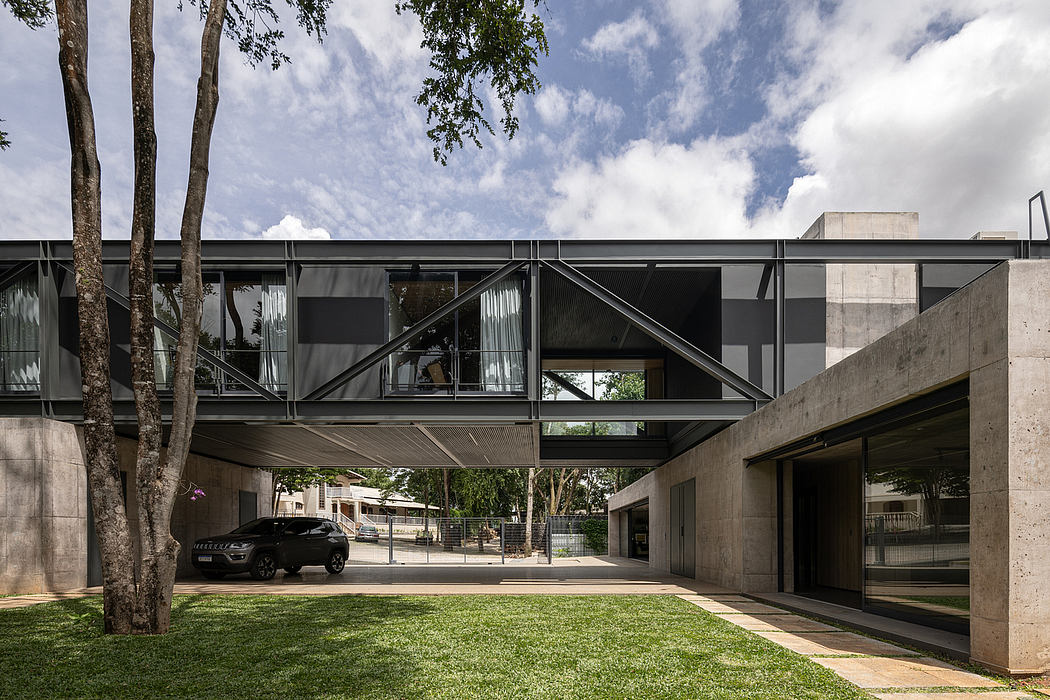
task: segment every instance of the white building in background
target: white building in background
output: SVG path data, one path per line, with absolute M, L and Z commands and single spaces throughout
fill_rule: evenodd
M 359 485 L 364 477 L 355 475 L 337 478 L 333 484 L 311 486 L 299 492 L 281 495 L 275 515 L 284 516 L 321 516 L 334 518 L 346 529 L 355 529 L 360 525 L 384 518 L 388 515 L 400 517 L 423 517 L 425 511 L 429 510 L 431 517 L 436 517 L 441 509 L 437 505 L 420 503 L 401 493 L 391 492 L 385 496 L 381 489 Z

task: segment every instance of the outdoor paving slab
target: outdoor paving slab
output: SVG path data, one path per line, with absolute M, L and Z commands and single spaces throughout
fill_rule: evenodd
M 751 601 L 736 602 L 726 601 L 717 601 L 691 600 L 690 602 L 709 612 L 717 614 L 730 614 L 734 613 L 753 614 L 759 614 L 763 615 L 770 614 L 785 614 L 784 610 L 763 604 Z
M 758 631 L 757 634 L 797 653 L 810 656 L 839 655 L 846 654 L 876 656 L 921 656 L 918 653 L 884 642 L 848 632 L 795 633 L 789 632 L 766 632 Z
M 933 692 L 929 693 L 919 692 L 893 693 L 874 693 L 874 696 L 880 700 L 1012 700 L 1024 700 L 1032 697 L 1023 692 L 1015 691 L 994 691 L 975 694 L 962 692 Z
M 753 616 L 745 614 L 722 614 L 720 618 L 750 631 L 816 632 L 841 631 L 836 628 L 801 616 L 787 614 L 779 615 L 769 615 Z
M 676 597 L 692 602 L 695 601 L 716 602 L 755 602 L 750 599 L 736 594 L 706 594 L 702 595 L 696 594 L 683 594 Z
M 962 688 L 980 688 L 1001 687 L 1000 683 L 976 674 L 964 671 L 944 662 L 929 657 L 905 658 L 854 657 L 850 658 L 831 658 L 811 657 L 812 661 L 830 669 L 849 681 L 863 688 L 904 688 L 952 686 Z

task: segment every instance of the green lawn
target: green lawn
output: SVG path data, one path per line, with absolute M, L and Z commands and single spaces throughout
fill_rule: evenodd
M 326 597 L 320 596 L 176 596 L 171 634 L 161 637 L 103 637 L 98 597 L 52 603 L 0 612 L 0 698 L 135 696 L 370 698 L 859 698 L 868 697 L 823 668 L 678 599 L 652 596 L 565 597 L 561 596 Z

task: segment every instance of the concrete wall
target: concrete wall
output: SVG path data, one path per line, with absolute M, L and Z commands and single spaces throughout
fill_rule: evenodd
M 1050 261 L 1013 261 L 999 266 L 949 298 L 833 366 L 704 443 L 673 460 L 611 497 L 609 506 L 613 520 L 617 510 L 647 497 L 650 503 L 650 566 L 668 571 L 668 494 L 672 485 L 696 476 L 697 578 L 742 591 L 776 591 L 776 482 L 773 462 L 744 467 L 747 458 L 969 377 L 971 410 L 971 656 L 980 663 L 1009 672 L 1035 672 L 1050 667 L 1050 504 L 1050 306 L 1031 301 L 1050 297 Z
M 82 446 L 76 425 L 40 418 L 1 418 L 0 423 L 0 594 L 71 590 L 89 585 L 89 530 L 87 481 Z M 272 486 L 269 473 L 191 454 L 187 461 L 184 483 L 197 485 L 208 493 L 205 498 L 190 502 L 188 494 L 179 495 L 172 517 L 172 533 L 183 544 L 178 574 L 192 573 L 188 550 L 194 539 L 231 530 L 239 524 L 239 490 L 256 492 L 258 515 L 270 515 Z M 134 500 L 135 442 L 118 438 L 120 469 L 128 473 L 129 517 L 133 530 L 137 528 L 137 512 Z
M 31 593 L 78 588 L 84 586 L 86 573 L 86 540 L 87 504 L 86 475 L 75 426 L 39 418 L 2 418 L 0 422 L 0 593 Z
M 228 532 L 239 526 L 239 491 L 256 492 L 257 515 L 261 517 L 272 515 L 272 482 L 269 472 L 192 454 L 188 457 L 182 482 L 172 515 L 171 527 L 172 535 L 181 543 L 177 575 L 193 575 L 195 571 L 190 562 L 190 548 L 196 539 Z M 121 471 L 127 471 L 128 495 L 128 513 L 133 536 L 137 534 L 138 511 L 134 496 L 136 442 L 118 437 L 118 455 Z M 190 486 L 205 490 L 206 496 L 195 501 L 190 501 Z
M 916 264 L 829 264 L 825 266 L 827 311 L 826 340 L 826 366 L 830 366 L 871 343 L 919 313 Z M 824 212 L 801 238 L 826 239 L 918 239 L 918 214 L 914 212 Z

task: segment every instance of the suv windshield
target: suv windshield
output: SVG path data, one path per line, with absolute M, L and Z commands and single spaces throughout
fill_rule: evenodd
M 268 535 L 277 534 L 287 521 L 270 518 L 261 518 L 249 522 L 233 530 L 230 534 L 239 534 Z

